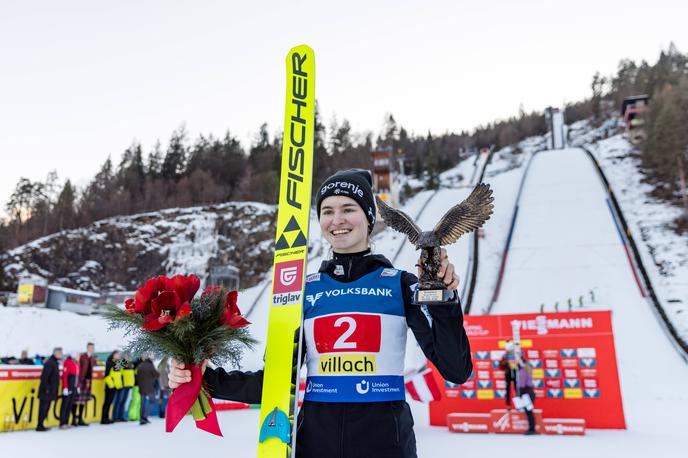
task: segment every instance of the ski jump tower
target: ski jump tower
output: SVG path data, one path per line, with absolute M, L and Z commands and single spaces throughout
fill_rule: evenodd
M 545 116 L 550 135 L 548 139 L 548 149 L 562 149 L 566 147 L 566 128 L 564 120 L 564 114 L 559 108 L 548 107 L 545 111 Z
M 394 173 L 393 166 L 394 155 L 392 147 L 384 147 L 372 152 L 373 166 L 373 190 L 379 195 L 381 199 L 392 205 L 397 205 L 399 198 L 399 191 L 398 180 Z

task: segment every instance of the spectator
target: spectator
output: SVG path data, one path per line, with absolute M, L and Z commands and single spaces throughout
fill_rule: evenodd
M 61 347 L 55 347 L 52 356 L 46 360 L 41 373 L 38 396 L 39 400 L 39 406 L 38 421 L 36 431 L 47 431 L 49 428 L 44 427 L 44 422 L 50 409 L 51 403 L 57 399 L 59 384 L 59 368 L 58 361 L 61 360 L 63 355 Z
M 534 414 L 533 411 L 534 407 L 535 395 L 532 374 L 532 367 L 529 362 L 518 353 L 517 352 L 516 359 L 517 363 L 516 380 L 517 393 L 521 396 L 523 406 L 528 420 L 529 428 L 525 434 L 528 435 L 536 434 Z
M 147 354 L 144 354 L 140 363 L 138 366 L 137 377 L 136 377 L 141 397 L 140 420 L 140 424 L 143 425 L 149 423 L 148 416 L 155 401 L 155 392 L 154 385 L 160 374 L 155 367 Z
M 62 384 L 62 403 L 60 413 L 60 429 L 65 429 L 69 428 L 69 417 L 73 402 L 76 394 L 79 376 L 79 367 L 74 359 L 68 354 L 63 363 Z
M 86 353 L 82 353 L 79 358 L 79 374 L 77 392 L 72 409 L 73 417 L 72 426 L 89 426 L 84 420 L 84 413 L 86 404 L 92 399 L 91 390 L 92 385 L 93 369 L 96 365 L 97 361 L 94 352 L 95 348 L 93 343 L 89 342 L 87 345 Z
M 158 380 L 159 384 L 158 408 L 159 418 L 165 418 L 165 413 L 167 402 L 171 393 L 168 376 L 169 372 L 169 362 L 167 356 L 161 360 L 158 366 L 158 371 L 160 375 Z
M 126 409 L 127 402 L 132 388 L 135 384 L 135 368 L 133 363 L 129 354 L 125 353 L 121 362 L 122 388 L 119 393 L 119 402 L 115 401 L 115 409 L 113 412 L 113 421 L 118 422 L 128 421 L 128 409 Z
M 120 350 L 115 350 L 107 357 L 105 368 L 105 397 L 102 410 L 101 419 L 101 424 L 110 424 L 114 422 L 111 418 L 110 413 L 110 409 L 114 402 L 117 392 L 121 390 L 122 386 L 122 379 L 120 367 Z M 116 411 L 116 407 L 112 410 Z
M 14 365 L 18 364 L 18 360 L 16 357 L 12 356 L 8 356 L 1 359 L 2 364 Z
M 507 339 L 505 346 L 505 352 L 500 361 L 499 368 L 503 370 L 505 375 L 506 391 L 505 397 L 507 408 L 511 408 L 511 385 L 514 384 L 514 395 L 518 397 L 518 392 L 516 384 L 516 380 L 515 376 L 516 372 L 516 354 L 513 342 Z
M 28 350 L 22 350 L 20 358 L 18 362 L 18 364 L 25 365 L 34 365 L 34 360 L 28 357 Z

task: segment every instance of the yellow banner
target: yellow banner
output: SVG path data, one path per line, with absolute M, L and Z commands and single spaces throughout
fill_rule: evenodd
M 33 302 L 33 297 L 34 285 L 30 284 L 24 284 L 19 286 L 18 290 L 17 301 L 23 304 L 28 304 Z
M 40 381 L 35 379 L 20 379 L 0 380 L 0 431 L 17 431 L 31 429 L 35 429 L 37 425 L 39 402 L 37 395 Z M 104 395 L 104 382 L 101 378 L 92 380 L 92 399 L 87 403 L 84 414 L 85 422 L 100 421 Z M 59 418 L 62 401 L 62 395 L 57 400 L 52 402 L 44 426 L 48 427 L 59 425 Z M 6 366 L 0 370 L 5 371 Z M 41 367 L 37 366 L 39 372 Z

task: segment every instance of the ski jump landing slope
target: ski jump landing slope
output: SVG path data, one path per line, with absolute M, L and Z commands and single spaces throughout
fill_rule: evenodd
M 607 194 L 592 163 L 582 149 L 566 149 L 539 153 L 534 157 L 525 182 L 500 294 L 491 313 L 536 313 L 542 303 L 546 304 L 546 310 L 551 312 L 554 303 L 559 301 L 561 311 L 566 310 L 567 299 L 572 298 L 576 311 L 578 295 L 585 295 L 585 309 L 610 309 L 612 313 L 619 374 L 629 439 L 640 441 L 658 456 L 682 456 L 676 446 L 688 440 L 685 418 L 688 408 L 688 367 L 673 347 L 653 311 L 651 304 L 641 295 L 606 200 Z M 622 448 L 634 455 L 631 444 L 627 443 Z M 590 302 L 590 290 L 595 292 L 596 302 Z

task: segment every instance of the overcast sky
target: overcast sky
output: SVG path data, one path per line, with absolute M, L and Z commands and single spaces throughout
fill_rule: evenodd
M 271 133 L 281 128 L 284 99 L 284 57 L 291 46 L 306 42 L 316 54 L 316 95 L 326 124 L 336 115 L 350 120 L 354 131 L 379 131 L 385 113 L 392 112 L 398 122 L 414 133 L 457 131 L 516 114 L 521 103 L 529 111 L 588 97 L 593 72 L 612 73 L 621 58 L 654 60 L 673 40 L 682 52 L 688 51 L 688 2 L 675 0 L 487 1 L 273 1 L 267 2 L 199 1 L 0 1 L 0 201 L 3 207 L 19 177 L 42 180 L 50 169 L 82 186 L 110 154 L 115 162 L 134 138 L 142 143 L 146 154 L 158 138 L 165 144 L 173 130 L 184 122 L 193 139 L 200 133 L 223 134 L 228 128 L 246 147 L 262 123 L 267 121 Z

